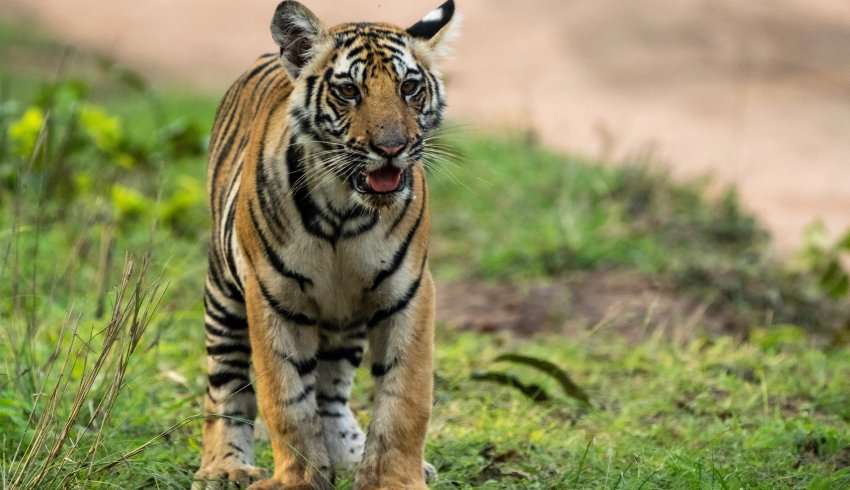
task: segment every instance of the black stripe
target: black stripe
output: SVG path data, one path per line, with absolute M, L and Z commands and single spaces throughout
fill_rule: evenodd
M 209 244 L 208 259 L 208 278 L 220 292 L 224 292 L 229 286 L 223 278 L 218 266 L 219 266 L 219 261 L 216 253 L 218 247 L 215 245 L 216 241 L 211 239 Z M 224 293 L 224 295 L 230 297 L 228 293 Z
M 358 38 L 355 30 L 348 31 L 342 32 L 337 35 L 337 40 L 336 42 L 337 46 L 343 49 L 346 49 L 350 47 L 356 42 Z M 341 40 L 339 38 L 346 35 L 351 35 L 347 39 Z
M 361 53 L 366 50 L 366 45 L 362 45 L 355 48 L 348 52 L 346 57 L 349 62 L 353 59 L 355 58 Z
M 229 330 L 232 330 L 237 332 L 241 332 L 245 331 L 247 327 L 247 323 L 245 320 L 229 314 L 220 315 L 210 309 L 207 309 L 206 314 L 223 327 Z
M 239 279 L 236 267 L 236 262 L 231 244 L 234 228 L 233 224 L 235 219 L 235 213 L 238 200 L 238 191 L 230 208 L 225 225 L 225 240 L 224 244 L 225 250 L 225 264 L 229 271 L 231 276 L 239 289 L 243 289 Z
M 258 114 L 259 110 L 263 103 L 267 101 L 266 97 L 272 89 L 277 88 L 286 83 L 280 79 L 269 78 L 266 81 L 265 76 L 263 80 L 258 82 L 254 92 L 254 114 Z M 266 82 L 262 89 L 258 93 L 256 89 L 259 88 L 259 84 Z
M 306 112 L 298 108 L 293 108 L 291 114 L 295 121 L 295 128 L 299 134 L 305 134 L 316 140 L 322 140 L 322 137 L 314 129 L 311 124 L 311 119 Z
M 346 360 L 355 367 L 357 367 L 361 364 L 363 355 L 363 348 L 358 346 L 359 347 L 345 347 L 327 351 L 320 351 L 317 356 L 319 360 L 329 362 L 337 362 L 342 360 Z
M 394 358 L 392 362 L 388 364 L 374 363 L 371 368 L 371 372 L 372 376 L 378 378 L 383 377 L 396 367 L 398 364 L 398 358 Z
M 211 176 L 211 184 L 216 184 L 220 170 L 223 166 L 223 162 L 229 155 L 234 141 L 237 135 L 238 131 L 229 131 L 226 138 L 218 151 L 216 151 L 212 157 L 213 172 Z M 233 111 L 229 114 L 228 123 L 235 114 L 236 111 Z M 219 142 L 221 140 L 214 140 L 215 142 Z
M 315 108 L 315 112 L 314 123 L 317 127 L 320 126 L 321 117 L 322 115 L 320 103 L 326 89 L 325 85 L 330 83 L 330 79 L 333 72 L 333 68 L 328 68 L 325 72 L 323 77 L 319 84 L 316 99 L 317 103 Z
M 212 280 L 212 284 L 223 296 L 236 303 L 244 306 L 244 297 L 236 288 L 233 284 L 227 281 L 222 277 L 222 273 L 219 268 L 220 262 L 216 261 L 213 250 L 217 248 L 214 244 L 210 244 L 210 253 L 208 269 L 208 274 L 211 273 L 212 277 L 207 276 Z M 205 295 L 207 292 L 205 289 Z
M 306 326 L 315 325 L 316 321 L 301 313 L 293 312 L 287 309 L 278 301 L 272 297 L 262 282 L 258 280 L 261 292 L 266 301 L 278 315 L 289 322 L 298 325 Z
M 370 213 L 371 218 L 367 221 L 358 227 L 352 230 L 346 231 L 341 234 L 341 237 L 347 239 L 354 238 L 370 231 L 378 224 L 379 218 L 377 213 Z M 345 223 L 343 223 L 340 229 L 344 229 Z
M 410 246 L 419 228 L 423 218 L 427 203 L 427 193 L 423 185 L 423 197 L 418 216 L 414 224 L 406 236 L 404 241 L 394 255 L 390 266 L 386 269 L 380 271 L 376 276 L 370 289 L 373 293 L 380 286 L 383 281 L 398 271 L 407 255 Z
M 210 205 L 215 224 L 219 223 L 221 219 L 220 214 L 226 195 L 217 185 L 220 170 L 225 166 L 224 160 L 229 157 L 235 139 L 237 135 L 236 130 L 228 135 L 221 151 L 215 158 L 211 154 L 210 164 L 212 167 L 212 175 L 210 178 L 210 185 L 212 189 L 210 193 Z
M 224 120 L 217 117 L 211 143 L 210 150 L 211 161 L 218 163 L 222 162 L 221 155 L 224 149 L 220 146 L 221 140 L 221 136 L 226 135 L 233 137 L 238 131 L 232 131 L 232 124 L 236 117 L 240 112 L 241 90 L 241 86 L 238 82 L 231 86 L 220 106 L 219 111 L 222 116 L 226 114 Z M 211 181 L 215 182 L 218 174 L 219 166 L 215 166 Z
M 306 88 L 305 105 L 309 105 L 313 95 L 315 89 L 315 85 L 318 78 L 315 74 L 306 78 L 305 82 L 306 84 Z
M 380 28 L 373 26 L 369 26 L 367 31 L 361 33 L 364 35 L 379 37 L 383 40 L 387 40 L 403 46 L 407 45 L 401 33 L 398 32 Z
M 251 89 L 250 93 L 254 103 L 254 114 L 256 114 L 259 107 L 264 100 L 265 93 L 269 87 L 273 85 L 273 79 L 272 77 L 280 66 L 279 64 L 270 63 L 271 66 L 269 66 L 259 74 L 253 88 Z M 259 90 L 262 83 L 267 82 L 266 86 L 266 90 Z M 245 85 L 249 84 L 248 83 L 247 79 L 244 84 Z
M 404 310 L 416 295 L 421 284 L 421 282 L 424 272 L 425 264 L 427 261 L 427 254 L 423 260 L 421 269 L 417 278 L 410 286 L 403 297 L 395 304 L 387 308 L 380 310 L 374 314 L 367 324 L 367 328 L 373 328 L 388 318 Z
M 231 330 L 244 331 L 247 327 L 247 321 L 243 318 L 231 312 L 215 299 L 211 292 L 207 290 L 204 299 L 205 312 L 222 326 Z
M 237 180 L 241 177 L 242 159 L 235 158 L 236 165 L 230 167 L 230 180 L 226 186 L 218 186 L 215 190 L 217 199 L 211 199 L 211 205 L 218 208 L 218 211 L 222 211 L 226 207 L 227 199 L 234 190 Z M 248 134 L 242 134 L 237 148 L 233 156 L 236 157 L 242 153 L 248 141 Z M 233 134 L 234 138 L 240 134 L 239 130 L 234 130 Z M 221 223 L 221 218 L 214 223 L 218 224 Z M 227 154 L 230 155 L 230 149 Z M 216 189 L 222 189 L 220 191 Z M 234 203 L 237 201 L 234 199 Z
M 299 376 L 304 376 L 310 373 L 316 369 L 318 363 L 316 358 L 312 358 L 302 361 L 296 361 L 292 359 L 287 357 L 287 361 L 291 363 L 296 370 Z
M 229 332 L 222 330 L 207 322 L 205 322 L 205 330 L 208 334 L 219 337 L 237 339 L 245 339 L 245 333 L 235 333 Z
M 218 105 L 213 121 L 213 126 L 211 130 L 210 139 L 209 152 L 213 151 L 221 133 L 224 115 L 229 112 L 237 97 L 238 87 L 238 83 L 233 83 L 227 90 Z
M 408 196 L 404 203 L 403 207 L 399 214 L 387 232 L 386 235 L 387 238 L 391 236 L 395 229 L 399 226 L 403 219 L 406 215 L 408 209 L 415 197 L 415 192 L 411 191 Z
M 242 80 L 243 83 L 247 83 L 274 62 L 276 60 L 273 58 L 255 67 L 249 72 L 246 74 Z
M 213 285 L 227 298 L 232 299 L 228 292 L 229 284 L 224 278 L 223 272 L 221 269 L 221 257 L 219 253 L 219 249 L 217 233 L 211 233 L 208 243 L 208 273 L 207 278 L 212 280 Z
M 288 219 L 277 199 L 277 193 L 272 191 L 268 178 L 267 171 L 267 165 L 261 160 L 255 173 L 255 177 L 256 191 L 259 199 L 260 209 L 267 222 L 274 226 L 278 230 L 271 229 L 274 235 L 280 237 L 280 234 L 285 232 L 286 227 L 281 218 L 288 222 Z M 260 145 L 264 148 L 265 144 L 262 141 Z
M 295 396 L 288 399 L 284 400 L 284 405 L 291 405 L 301 403 L 307 400 L 307 399 L 314 390 L 316 386 L 312 385 L 307 385 L 301 393 Z
M 323 404 L 334 403 L 343 404 L 343 405 L 347 404 L 348 400 L 346 397 L 340 396 L 334 396 L 326 395 L 318 392 L 317 397 L 317 402 Z
M 241 344 L 237 343 L 235 344 L 222 344 L 211 346 L 207 346 L 206 350 L 208 355 L 224 355 L 238 352 L 240 353 L 251 354 L 251 347 L 247 344 Z
M 331 221 L 330 217 L 324 216 L 310 196 L 307 188 L 299 184 L 292 196 L 293 201 L 301 219 L 303 228 L 310 234 L 327 241 L 334 246 L 338 238 L 335 234 L 326 234 L 319 223 L 320 218 L 330 222 L 336 228 L 336 224 Z M 304 156 L 303 148 L 296 144 L 291 144 L 287 150 L 287 161 L 290 189 L 303 179 L 305 171 L 301 163 Z
M 327 418 L 341 418 L 345 415 L 343 413 L 327 411 L 325 410 L 318 410 L 317 413 L 320 417 Z
M 384 49 L 396 55 L 404 56 L 405 52 L 401 49 L 400 50 L 397 46 L 393 46 L 390 42 L 384 43 L 378 43 L 378 46 L 382 49 Z M 403 59 L 397 58 L 403 62 Z
M 272 265 L 276 272 L 282 276 L 296 281 L 301 291 L 305 290 L 306 285 L 312 285 L 313 281 L 309 278 L 291 270 L 286 265 L 283 260 L 274 250 L 274 248 L 263 231 L 256 217 L 253 206 L 249 206 L 249 213 L 254 227 L 260 239 L 263 249 L 263 253 L 268 262 Z
M 227 371 L 208 375 L 208 377 L 210 386 L 214 388 L 219 388 L 233 381 L 237 381 L 247 382 L 248 380 L 244 373 L 240 372 L 232 372 Z
M 222 365 L 234 368 L 243 369 L 249 369 L 251 365 L 249 361 L 244 361 L 236 359 L 226 359 L 218 361 Z

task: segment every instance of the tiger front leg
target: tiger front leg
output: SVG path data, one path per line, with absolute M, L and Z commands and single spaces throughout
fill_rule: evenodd
M 193 490 L 227 487 L 227 480 L 245 485 L 265 477 L 265 471 L 254 466 L 254 430 L 253 425 L 256 413 L 256 404 L 254 390 L 250 382 L 250 345 L 244 303 L 231 297 L 210 277 L 207 281 L 204 297 L 206 342 L 208 370 L 208 385 L 204 403 L 206 416 L 203 432 L 203 455 L 200 469 L 196 472 L 192 486 Z
M 286 309 L 254 280 L 246 288 L 246 297 L 258 399 L 261 414 L 268 428 L 274 459 L 273 478 L 255 483 L 250 488 L 255 490 L 278 489 L 329 490 L 333 488 L 333 471 L 324 440 L 322 424 L 318 411 L 316 396 L 316 373 L 319 338 L 318 327 L 303 314 L 294 314 Z
M 321 345 L 318 356 L 318 364 L 317 399 L 320 416 L 323 422 L 325 441 L 334 470 L 354 470 L 361 461 L 366 438 L 349 404 L 355 371 L 361 363 L 367 341 L 366 325 L 362 325 L 345 332 L 329 332 L 321 337 Z
M 365 452 L 355 480 L 354 490 L 426 489 L 426 476 L 433 477 L 433 468 L 423 461 L 425 439 L 431 411 L 433 382 L 432 359 L 434 336 L 434 287 L 430 275 L 426 270 L 418 291 L 404 310 L 370 325 L 369 340 L 373 363 L 371 369 L 376 385 L 375 401 L 372 420 L 368 432 Z

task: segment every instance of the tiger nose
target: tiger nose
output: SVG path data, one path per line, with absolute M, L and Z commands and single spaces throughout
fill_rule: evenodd
M 388 142 L 372 142 L 371 147 L 380 155 L 387 158 L 397 157 L 407 146 L 407 141 L 403 140 L 395 140 Z

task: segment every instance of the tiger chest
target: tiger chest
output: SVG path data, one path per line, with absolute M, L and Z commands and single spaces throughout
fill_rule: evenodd
M 391 270 L 401 240 L 386 236 L 379 229 L 355 238 L 341 240 L 334 244 L 309 236 L 301 236 L 299 241 L 281 252 L 292 268 L 309 279 L 309 283 L 298 292 L 297 302 L 323 325 L 343 327 L 365 321 L 372 314 L 394 296 L 394 290 L 401 288 L 411 279 L 405 263 Z M 294 285 L 290 285 L 288 290 L 294 291 Z M 285 282 L 285 278 L 280 277 L 278 281 Z

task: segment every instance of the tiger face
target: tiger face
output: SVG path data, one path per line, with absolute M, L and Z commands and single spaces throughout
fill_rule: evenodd
M 436 65 L 452 32 L 453 1 L 447 2 L 407 30 L 383 23 L 351 23 L 326 29 L 310 11 L 295 1 L 286 1 L 279 6 L 272 24 L 272 33 L 281 49 L 281 58 L 294 82 L 288 113 L 295 125 L 297 141 L 317 156 L 307 163 L 313 185 L 320 185 L 333 178 L 342 183 L 356 200 L 379 207 L 398 201 L 411 184 L 411 168 L 420 162 L 427 147 L 429 137 L 442 121 L 446 105 L 444 84 Z

